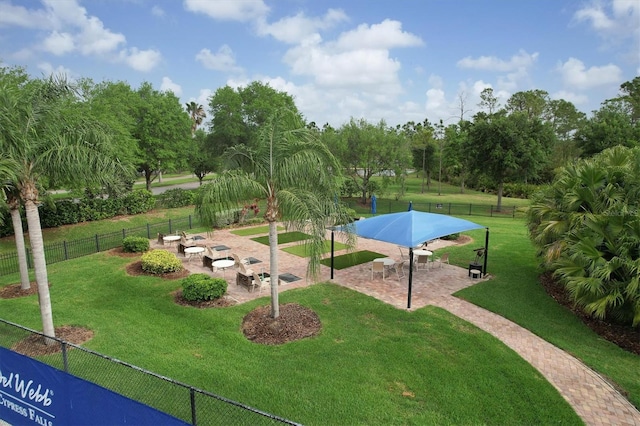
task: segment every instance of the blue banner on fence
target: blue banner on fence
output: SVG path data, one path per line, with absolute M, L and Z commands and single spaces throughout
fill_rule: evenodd
M 27 357 L 4 348 L 0 348 L 0 418 L 14 425 L 39 425 L 44 426 L 67 425 L 122 425 L 126 424 L 145 425 L 188 425 L 185 422 L 148 406 Z

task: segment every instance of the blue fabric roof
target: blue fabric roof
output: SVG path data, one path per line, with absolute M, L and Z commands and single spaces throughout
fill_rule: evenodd
M 427 241 L 448 235 L 469 230 L 485 228 L 484 226 L 465 220 L 445 215 L 415 211 L 411 211 L 381 215 L 356 221 L 351 229 L 358 236 L 396 244 L 405 247 L 415 247 Z

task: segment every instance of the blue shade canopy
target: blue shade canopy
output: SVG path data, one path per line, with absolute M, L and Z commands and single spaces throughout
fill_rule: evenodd
M 481 229 L 486 227 L 469 221 L 445 215 L 411 210 L 406 212 L 386 214 L 357 221 L 353 224 L 352 231 L 361 237 L 392 243 L 401 246 L 410 248 L 415 247 L 427 241 L 460 232 L 477 229 Z

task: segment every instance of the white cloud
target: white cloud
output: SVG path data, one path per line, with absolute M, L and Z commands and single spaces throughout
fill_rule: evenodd
M 605 48 L 609 48 L 620 45 L 630 39 L 630 46 L 623 47 L 623 49 L 628 49 L 627 57 L 632 63 L 636 63 L 640 62 L 640 2 L 636 0 L 621 0 L 599 1 L 594 0 L 588 5 L 576 11 L 573 17 L 575 22 L 579 23 L 584 22 L 590 23 L 592 28 L 605 43 Z
M 442 116 L 441 110 L 446 107 L 446 103 L 445 92 L 441 89 L 437 89 L 433 88 L 426 91 L 426 110 L 430 113 L 434 113 L 437 115 Z
M 178 84 L 174 83 L 170 78 L 166 76 L 162 78 L 162 81 L 160 86 L 160 90 L 166 92 L 173 92 L 176 96 L 180 97 L 182 94 L 182 87 Z
M 47 13 L 43 10 L 30 10 L 22 6 L 16 6 L 7 1 L 0 1 L 0 8 L 2 12 L 0 15 L 0 27 L 9 26 L 17 26 L 26 28 L 51 29 L 51 23 L 48 18 Z
M 588 103 L 588 97 L 585 95 L 563 90 L 560 90 L 550 95 L 551 99 L 557 100 L 562 99 L 571 102 L 576 106 L 585 105 Z
M 232 72 L 241 72 L 242 68 L 236 65 L 235 56 L 231 48 L 225 44 L 220 47 L 216 53 L 212 53 L 210 50 L 205 48 L 200 50 L 196 56 L 196 60 L 200 62 L 205 68 L 217 71 Z
M 43 42 L 43 48 L 44 50 L 53 54 L 59 56 L 72 52 L 76 48 L 74 40 L 72 35 L 68 33 L 64 32 L 53 31 Z
M 518 54 L 514 55 L 508 60 L 504 60 L 494 56 L 481 56 L 477 58 L 466 57 L 458 61 L 457 66 L 461 68 L 467 68 L 491 71 L 507 72 L 530 68 L 536 61 L 539 55 L 538 52 L 530 54 L 523 50 L 519 50 Z
M 64 77 L 68 80 L 75 80 L 71 71 L 71 70 L 62 66 L 55 67 L 51 64 L 47 62 L 41 62 L 36 66 L 41 70 L 45 76 L 59 76 Z
M 117 62 L 122 62 L 139 71 L 149 71 L 159 63 L 161 56 L 157 50 L 140 50 L 135 47 L 125 49 L 126 39 L 124 35 L 106 28 L 101 20 L 94 16 L 90 16 L 85 8 L 81 6 L 77 0 L 42 0 L 43 9 L 29 9 L 19 6 L 14 6 L 8 2 L 0 0 L 2 11 L 0 15 L 0 26 L 9 25 L 41 29 L 49 33 L 40 40 L 36 49 L 60 56 L 78 52 L 85 56 L 97 56 L 108 61 Z M 28 49 L 23 48 L 19 55 L 27 57 L 31 55 Z
M 119 58 L 132 68 L 138 71 L 145 72 L 151 71 L 154 68 L 160 63 L 162 56 L 158 51 L 152 49 L 146 50 L 139 50 L 136 48 L 129 49 L 120 51 Z
M 379 24 L 375 24 L 370 26 L 366 24 L 361 24 L 354 30 L 341 34 L 336 43 L 336 47 L 340 50 L 369 49 L 390 49 L 398 47 L 405 47 L 422 46 L 424 43 L 421 38 L 410 33 L 402 31 L 402 24 L 398 21 L 386 19 Z
M 594 66 L 587 69 L 582 61 L 575 58 L 570 58 L 564 63 L 558 65 L 557 69 L 561 75 L 566 85 L 575 87 L 581 89 L 587 89 L 598 86 L 613 84 L 618 84 L 622 79 L 622 71 L 617 65 L 611 64 L 598 67 Z
M 219 20 L 238 21 L 245 22 L 261 18 L 267 15 L 269 11 L 269 7 L 265 4 L 263 0 L 225 0 L 221 1 L 201 0 L 184 0 L 184 8 L 188 11 L 196 13 L 202 13 L 214 19 Z
M 289 16 L 269 24 L 263 19 L 258 20 L 257 31 L 259 35 L 263 36 L 270 35 L 280 41 L 291 44 L 296 44 L 313 35 L 318 31 L 327 29 L 332 27 L 338 23 L 349 20 L 347 16 L 342 10 L 336 9 L 329 9 L 323 17 L 319 18 L 311 18 L 304 15 L 304 13 L 299 13 L 294 16 Z
M 153 16 L 161 18 L 165 16 L 165 11 L 160 6 L 156 5 L 153 5 L 151 9 L 151 13 Z

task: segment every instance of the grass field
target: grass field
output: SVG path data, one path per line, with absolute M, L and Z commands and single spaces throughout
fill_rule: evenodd
M 299 244 L 301 245 L 296 245 L 291 247 L 283 248 L 282 250 L 289 253 L 302 257 L 308 257 L 309 255 L 307 248 L 304 244 Z M 336 241 L 334 244 L 334 250 L 336 251 L 341 250 L 347 248 L 345 244 Z M 324 241 L 323 253 L 327 253 L 331 251 L 331 242 L 327 240 Z
M 80 324 L 99 331 L 89 347 L 125 359 L 176 378 L 194 379 L 193 385 L 214 383 L 230 393 L 223 395 L 245 401 L 242 389 L 251 388 L 248 398 L 264 409 L 297 420 L 306 423 L 322 422 L 321 416 L 314 417 L 323 404 L 339 404 L 339 411 L 343 410 L 342 404 L 359 404 L 358 394 L 368 391 L 368 386 L 348 386 L 347 380 L 360 380 L 361 376 L 350 376 L 343 382 L 330 381 L 338 390 L 305 391 L 297 402 L 310 408 L 312 421 L 306 422 L 307 416 L 297 417 L 297 408 L 286 407 L 280 398 L 289 398 L 289 389 L 276 390 L 269 386 L 271 378 L 260 373 L 261 367 L 268 370 L 281 359 L 267 356 L 271 364 L 252 359 L 247 368 L 232 372 L 209 371 L 211 364 L 218 365 L 218 360 L 199 361 L 200 347 L 206 347 L 208 355 L 222 353 L 224 349 L 211 346 L 212 342 L 228 344 L 235 349 L 247 350 L 237 332 L 242 315 L 267 299 L 223 311 L 227 316 L 218 318 L 219 312 L 197 312 L 188 309 L 176 311 L 166 295 L 179 284 L 159 281 L 131 281 L 123 275 L 124 262 L 96 254 L 88 260 L 79 259 L 50 266 L 55 324 Z M 620 387 L 636 407 L 640 407 L 639 357 L 624 351 L 599 337 L 545 293 L 537 278 L 540 271 L 523 220 L 509 218 L 463 217 L 490 228 L 490 249 L 488 255 L 488 271 L 495 278 L 461 291 L 458 296 L 510 319 L 575 356 Z M 386 330 L 392 324 L 401 325 L 408 321 L 416 328 L 433 327 L 432 319 L 425 319 L 421 326 L 414 323 L 411 314 L 388 315 L 384 304 L 330 285 L 322 285 L 299 291 L 283 293 L 281 300 L 308 303 L 315 309 L 319 304 L 325 331 L 338 343 L 347 341 L 354 354 L 342 352 L 340 344 L 336 349 L 345 359 L 331 356 L 326 359 L 339 371 L 352 366 L 344 360 L 371 356 L 374 366 L 399 362 L 409 368 L 403 359 L 409 352 L 411 361 L 419 367 L 419 374 L 429 374 L 422 369 L 427 359 L 420 354 L 424 348 L 409 343 L 404 352 L 370 355 L 373 347 L 359 353 L 349 326 L 353 310 L 360 313 L 353 331 L 357 333 L 362 321 L 373 329 Z M 371 407 L 371 415 L 361 413 L 349 419 L 354 423 L 363 424 L 392 419 L 386 423 L 506 423 L 499 416 L 486 418 L 466 413 L 465 403 L 481 411 L 477 402 L 457 399 L 455 387 L 436 389 L 452 397 L 453 406 L 443 405 L 441 418 L 429 401 L 420 400 L 418 405 L 430 412 L 414 416 L 416 398 L 390 396 L 405 385 L 408 393 L 416 392 L 401 379 L 414 373 L 408 373 L 385 375 L 388 390 L 386 398 L 406 407 L 408 411 L 398 409 L 387 413 Z M 164 332 L 163 325 L 144 324 L 146 319 L 134 311 L 130 313 L 133 329 L 129 329 L 128 309 L 120 311 L 121 305 L 134 306 L 140 302 L 149 318 L 159 315 L 163 324 L 196 316 L 200 322 L 195 326 L 203 335 L 192 335 L 189 324 L 176 324 L 178 334 L 188 331 L 184 339 L 188 346 L 178 350 L 180 361 L 147 359 L 143 354 L 154 353 L 165 354 L 175 341 L 165 340 L 140 348 L 126 339 L 119 344 L 120 325 L 143 341 Z M 44 231 L 46 241 L 79 238 L 129 227 L 134 222 L 144 223 L 171 216 L 182 217 L 194 211 L 190 209 L 156 212 L 138 217 L 91 223 Z M 38 329 L 37 297 L 20 300 L 0 300 L 1 317 Z M 288 360 L 282 371 L 279 366 L 276 372 L 287 375 L 285 368 L 309 368 L 308 374 L 296 371 L 291 380 L 280 376 L 273 385 L 306 387 L 305 378 L 313 376 L 315 367 L 302 361 Z M 307 350 L 326 351 L 307 342 L 273 350 L 285 356 L 306 358 Z M 469 246 L 446 248 L 451 254 L 451 263 L 465 267 L 473 257 Z M 440 354 L 452 363 L 437 365 L 446 371 L 457 373 L 457 353 L 466 349 L 463 344 L 461 348 L 449 347 Z M 529 413 L 526 409 L 521 420 L 517 418 L 510 423 L 549 423 L 558 420 Z M 349 311 L 345 324 L 324 311 L 338 306 Z M 432 189 L 429 193 L 406 196 L 401 200 L 440 200 Z M 512 395 L 508 392 L 495 395 L 497 403 L 507 405 L 506 412 L 510 411 Z M 484 194 L 467 194 L 483 205 L 495 201 L 495 196 Z M 474 329 L 465 323 L 445 318 L 446 327 Z M 365 338 L 394 340 L 397 335 L 371 332 Z M 327 392 L 333 399 L 314 400 L 315 392 Z M 413 314 L 430 317 L 437 309 L 427 308 Z M 471 231 L 470 235 L 479 241 L 484 241 L 484 231 Z M 0 286 L 18 281 L 17 277 L 1 277 Z M 398 344 L 405 344 L 405 329 L 398 331 Z M 428 339 L 445 338 L 429 328 Z M 322 365 L 317 374 L 332 374 L 328 366 Z M 413 330 L 407 332 L 415 339 L 426 339 Z M 97 274 L 88 264 L 107 268 Z M 480 387 L 477 391 L 492 394 L 491 387 Z M 248 356 L 262 356 L 264 351 L 249 351 Z M 12 239 L 2 239 L 0 247 L 12 244 Z M 342 304 L 340 298 L 348 298 L 354 306 Z M 451 193 L 452 200 L 461 200 L 465 196 Z M 225 373 L 235 376 L 227 385 Z M 369 315 L 360 311 L 364 305 L 370 310 Z M 225 354 L 219 363 L 227 368 Z M 94 296 L 92 288 L 94 284 L 100 289 Z M 252 377 L 259 385 L 254 393 Z M 515 395 L 520 390 L 507 386 Z M 463 412 L 460 416 L 453 414 L 458 408 Z M 569 424 L 576 420 L 561 417 Z M 500 407 L 491 407 L 489 411 L 499 411 Z M 356 367 L 364 378 L 367 373 Z M 437 390 L 427 387 L 426 394 Z M 483 394 L 478 401 L 486 402 Z M 325 296 L 329 306 L 323 306 Z M 343 332 L 335 332 L 334 325 Z M 311 358 L 321 363 L 326 360 Z
M 284 244 L 301 241 L 305 240 L 310 238 L 311 236 L 302 232 L 296 231 L 280 233 L 278 235 L 278 244 Z M 252 240 L 265 245 L 269 245 L 269 235 L 265 236 L 257 237 L 252 238 Z
M 266 298 L 224 309 L 198 309 L 176 305 L 171 293 L 179 287 L 179 282 L 152 277 L 133 277 L 126 274 L 125 265 L 133 260 L 101 253 L 53 265 L 49 268 L 55 324 L 72 324 L 92 328 L 96 336 L 84 346 L 141 367 L 263 410 L 309 425 L 354 424 L 580 424 L 580 420 L 558 393 L 537 371 L 496 339 L 441 309 L 430 307 L 411 312 L 396 309 L 375 299 L 334 284 L 318 284 L 307 288 L 287 291 L 280 295 L 281 303 L 295 302 L 312 308 L 319 316 L 324 326 L 317 337 L 279 346 L 263 346 L 248 341 L 239 329 L 243 316 L 256 307 L 268 303 Z M 40 325 L 36 295 L 28 297 L 0 301 L 0 310 L 5 319 L 38 329 Z M 74 365 L 72 356 L 71 367 L 76 374 L 91 376 L 93 380 L 117 381 L 125 379 L 100 372 L 90 365 Z M 0 286 L 18 279 L 3 277 Z M 4 345 L 9 345 L 10 336 L 0 336 Z M 127 379 L 127 388 L 135 385 Z
M 370 262 L 374 259 L 386 257 L 386 255 L 366 250 L 362 250 L 364 251 L 359 251 L 336 256 L 334 256 L 334 269 L 338 269 L 338 270 L 365 263 Z M 321 263 L 326 266 L 330 266 L 331 262 L 330 258 L 321 259 Z

